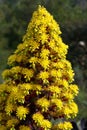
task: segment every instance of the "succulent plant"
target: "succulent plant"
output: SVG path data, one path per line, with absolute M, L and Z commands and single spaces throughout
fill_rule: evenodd
M 37 10 L 33 14 L 32 18 L 28 26 L 26 33 L 23 38 L 22 43 L 19 44 L 16 50 L 13 55 L 11 55 L 8 59 L 8 63 L 10 68 L 4 71 L 2 74 L 4 81 L 0 86 L 0 129 L 3 130 L 70 130 L 72 129 L 72 125 L 68 120 L 76 116 L 78 112 L 78 108 L 76 103 L 74 101 L 75 96 L 77 96 L 78 92 L 78 86 L 75 84 L 73 84 L 74 78 L 74 72 L 73 72 L 71 64 L 66 58 L 67 51 L 68 47 L 65 43 L 64 44 L 60 35 L 61 33 L 59 25 L 54 19 L 48 11 L 43 7 L 39 6 Z M 56 124 L 52 122 L 52 118 L 55 122 L 56 118 L 59 122 Z

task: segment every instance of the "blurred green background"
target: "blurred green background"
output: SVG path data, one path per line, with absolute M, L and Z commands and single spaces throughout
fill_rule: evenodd
M 7 61 L 9 55 L 11 55 L 16 48 L 18 44 L 22 42 L 22 37 L 24 34 L 26 30 L 28 24 L 31 18 L 33 12 L 37 9 L 38 5 L 42 5 L 45 6 L 48 11 L 53 15 L 55 20 L 59 23 L 62 33 L 61 37 L 62 37 L 64 42 L 69 45 L 69 49 L 68 53 L 67 58 L 72 64 L 72 66 L 75 72 L 75 83 L 79 85 L 80 91 L 78 97 L 75 99 L 79 106 L 79 113 L 76 119 L 76 120 L 80 120 L 81 118 L 86 117 L 87 118 L 87 70 L 87 0 L 0 0 L 0 83 L 4 82 L 3 81 L 1 74 L 4 69 L 8 68 Z

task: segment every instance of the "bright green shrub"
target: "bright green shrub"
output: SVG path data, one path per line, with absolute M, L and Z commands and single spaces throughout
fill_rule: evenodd
M 71 124 L 68 120 L 69 119 L 76 116 L 78 112 L 78 108 L 75 102 L 74 101 L 74 97 L 77 96 L 78 92 L 78 87 L 74 84 L 72 84 L 74 75 L 70 62 L 66 59 L 66 57 L 68 46 L 64 44 L 60 36 L 61 32 L 59 26 L 53 18 L 46 10 L 44 7 L 39 6 L 38 10 L 34 12 L 33 16 L 28 26 L 27 31 L 24 37 L 23 38 L 23 43 L 19 44 L 16 51 L 15 50 L 14 54 L 9 57 L 8 62 L 9 66 L 11 66 L 11 68 L 4 71 L 3 73 L 4 83 L 0 85 L 0 121 L 1 127 L 0 125 L 0 130 L 68 130 L 72 129 L 72 125 Z M 55 125 L 55 124 L 52 123 L 52 119 L 57 120 L 55 119 L 59 119 L 59 123 Z

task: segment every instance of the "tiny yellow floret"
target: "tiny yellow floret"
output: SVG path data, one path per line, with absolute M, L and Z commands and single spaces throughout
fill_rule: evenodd
M 17 117 L 21 120 L 23 119 L 24 121 L 26 118 L 26 116 L 29 112 L 30 111 L 26 108 L 22 106 L 19 106 L 17 109 L 16 113 Z

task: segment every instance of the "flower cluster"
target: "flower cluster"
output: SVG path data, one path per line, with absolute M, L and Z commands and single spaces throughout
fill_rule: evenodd
M 2 75 L 4 79 L 4 83 L 0 85 L 0 130 L 41 130 L 70 130 L 72 129 L 72 125 L 68 122 L 63 122 L 62 119 L 66 120 L 72 118 L 76 116 L 78 112 L 78 108 L 77 105 L 74 101 L 75 96 L 77 96 L 79 91 L 77 85 L 73 84 L 74 77 L 74 73 L 72 69 L 71 63 L 66 59 L 67 49 L 68 49 L 68 45 L 64 44 L 61 37 L 60 36 L 61 32 L 59 26 L 52 16 L 47 11 L 44 7 L 39 6 L 37 11 L 34 12 L 31 20 L 28 26 L 27 31 L 23 38 L 23 43 L 19 44 L 16 50 L 13 55 L 11 55 L 8 59 L 8 64 L 11 68 L 6 70 L 2 73 Z M 51 121 L 53 120 L 51 119 L 58 120 L 58 118 L 60 123 L 59 123 L 55 125 Z M 62 117 L 61 122 L 60 121 L 60 117 L 61 119 Z
M 44 118 L 42 114 L 40 113 L 36 113 L 33 115 L 33 119 L 37 125 L 39 127 L 43 128 L 45 130 L 50 130 L 52 126 L 52 123 L 49 121 L 45 119 Z
M 22 107 L 24 106 L 21 106 L 17 107 L 17 112 L 16 113 L 18 118 L 20 118 L 20 120 L 24 119 L 25 121 L 26 117 L 26 113 L 27 115 L 29 113 L 27 108 Z
M 73 128 L 71 123 L 69 122 L 62 122 L 64 123 L 59 123 L 59 124 L 54 126 L 53 129 L 54 130 L 54 129 L 57 130 L 71 130 Z

